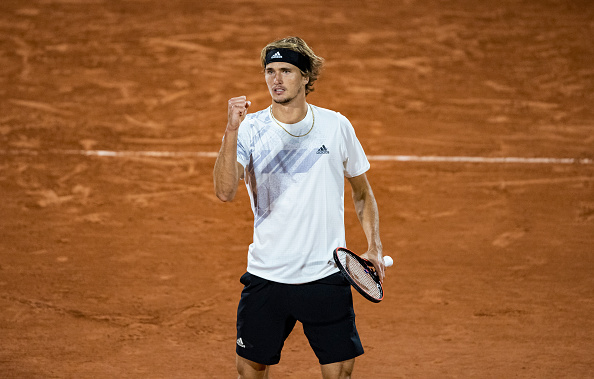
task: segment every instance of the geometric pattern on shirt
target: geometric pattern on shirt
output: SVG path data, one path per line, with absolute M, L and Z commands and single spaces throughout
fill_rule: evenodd
M 254 226 L 256 227 L 269 216 L 275 201 L 279 199 L 282 194 L 293 185 L 297 183 L 304 178 L 306 173 L 310 171 L 322 156 L 316 153 L 318 148 L 312 149 L 290 149 L 280 150 L 275 156 L 271 156 L 271 150 L 262 150 L 257 157 L 250 157 L 250 161 L 247 168 L 247 172 L 249 185 L 252 191 L 255 211 L 255 215 Z M 255 176 L 255 172 L 259 172 L 261 176 L 257 179 Z

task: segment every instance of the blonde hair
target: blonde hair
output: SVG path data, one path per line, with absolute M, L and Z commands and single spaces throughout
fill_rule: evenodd
M 317 56 L 304 40 L 296 36 L 288 37 L 269 43 L 261 52 L 261 59 L 262 67 L 265 68 L 266 64 L 266 56 L 269 51 L 282 48 L 289 49 L 297 52 L 309 59 L 310 65 L 309 71 L 305 71 L 300 70 L 303 76 L 308 77 L 310 81 L 306 84 L 305 91 L 306 95 L 313 91 L 314 91 L 313 85 L 320 75 L 324 60 L 322 57 Z

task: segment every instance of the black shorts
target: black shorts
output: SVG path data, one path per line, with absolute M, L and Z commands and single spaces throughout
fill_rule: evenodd
M 245 272 L 240 281 L 244 286 L 238 308 L 236 352 L 239 356 L 260 364 L 273 365 L 280 361 L 281 351 L 285 341 L 293 329 L 297 321 L 301 322 L 309 343 L 321 364 L 328 364 L 351 359 L 363 354 L 363 348 L 355 324 L 355 316 L 350 285 L 340 273 L 309 283 L 296 285 L 273 282 Z

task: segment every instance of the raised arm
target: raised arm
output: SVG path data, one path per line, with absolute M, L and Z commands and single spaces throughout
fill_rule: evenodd
M 383 259 L 382 248 L 379 231 L 379 214 L 377 204 L 373 192 L 365 174 L 348 179 L 352 189 L 352 194 L 356 212 L 359 220 L 362 226 L 368 242 L 368 250 L 362 256 L 372 262 L 381 280 L 384 280 L 385 271 L 385 267 Z
M 243 166 L 237 160 L 237 142 L 239 126 L 246 116 L 251 102 L 246 100 L 245 96 L 229 99 L 228 106 L 228 120 L 225 133 L 217 159 L 215 163 L 213 175 L 215 192 L 217 197 L 224 202 L 233 200 L 236 194 L 239 180 L 242 179 L 243 171 Z

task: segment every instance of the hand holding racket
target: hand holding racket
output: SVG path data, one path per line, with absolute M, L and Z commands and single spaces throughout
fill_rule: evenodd
M 354 288 L 367 299 L 373 302 L 380 302 L 384 297 L 382 283 L 372 263 L 349 250 L 345 248 L 340 247 L 335 249 L 333 254 L 335 263 L 341 272 Z M 393 265 L 393 259 L 388 256 L 384 256 L 384 263 L 387 268 Z

